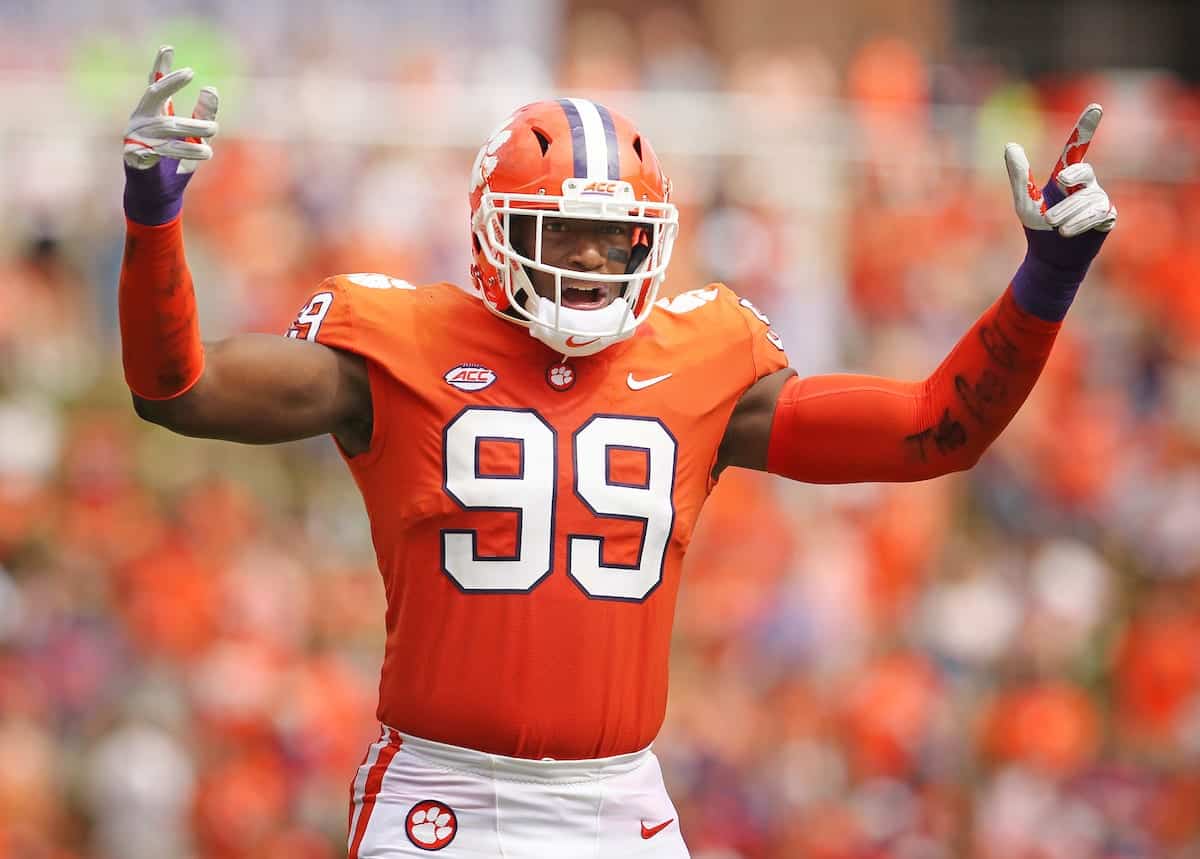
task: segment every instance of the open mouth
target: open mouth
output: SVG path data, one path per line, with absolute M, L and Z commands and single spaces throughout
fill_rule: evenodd
M 573 284 L 564 281 L 562 289 L 562 302 L 563 306 L 574 309 L 587 310 L 599 309 L 608 306 L 616 297 L 618 290 L 618 284 L 595 284 L 583 285 L 578 281 Z

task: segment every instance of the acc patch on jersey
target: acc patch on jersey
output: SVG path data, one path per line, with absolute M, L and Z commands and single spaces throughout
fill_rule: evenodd
M 445 381 L 452 386 L 464 391 L 474 392 L 482 390 L 493 384 L 497 378 L 497 374 L 489 368 L 478 364 L 460 364 L 448 371 L 444 376 Z
M 405 831 L 411 843 L 422 850 L 431 851 L 441 850 L 453 841 L 457 833 L 457 819 L 453 810 L 445 804 L 435 800 L 425 800 L 415 804 L 408 813 L 405 824 Z

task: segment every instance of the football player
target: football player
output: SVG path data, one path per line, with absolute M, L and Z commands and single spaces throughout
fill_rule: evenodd
M 190 119 L 174 116 L 169 98 L 193 77 L 189 69 L 170 71 L 172 51 L 164 46 L 125 136 L 127 239 L 119 289 L 124 370 L 139 416 L 186 435 L 262 444 L 332 434 L 364 497 L 386 594 L 386 641 L 378 710 L 381 732 L 353 781 L 348 847 L 352 859 L 442 854 L 448 857 L 685 857 L 687 851 L 651 745 L 664 717 L 671 628 L 683 557 L 702 506 L 724 468 L 738 466 L 821 483 L 921 480 L 970 467 L 1011 419 L 1037 378 L 1076 290 L 1117 215 L 1083 157 L 1100 118 L 1100 106 L 1088 106 L 1044 189 L 1034 180 L 1021 147 L 1010 143 L 1004 156 L 1029 250 L 1011 283 L 927 379 L 915 382 L 851 375 L 800 378 L 791 368 L 766 316 L 719 283 L 657 301 L 679 225 L 668 182 L 652 146 L 628 119 L 589 100 L 562 99 L 521 106 L 486 140 L 470 170 L 472 290 L 442 283 L 418 287 L 382 273 L 339 275 L 322 282 L 283 337 L 245 334 L 202 346 L 181 236 L 182 195 L 196 163 L 210 157 L 218 95 L 205 88 Z

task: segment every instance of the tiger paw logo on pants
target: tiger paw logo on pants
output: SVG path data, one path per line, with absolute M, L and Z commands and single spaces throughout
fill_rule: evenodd
M 406 833 L 412 844 L 421 849 L 430 851 L 439 850 L 449 845 L 453 840 L 457 832 L 457 820 L 454 811 L 443 803 L 433 800 L 424 800 L 414 805 L 408 813 L 406 821 Z

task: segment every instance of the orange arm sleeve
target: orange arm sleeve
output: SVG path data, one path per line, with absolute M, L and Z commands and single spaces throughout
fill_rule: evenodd
M 780 392 L 772 425 L 768 451 L 767 471 L 811 483 L 889 482 L 922 480 L 971 467 L 1017 412 L 1039 376 L 1062 323 L 1044 321 L 1018 308 L 1010 289 L 982 315 L 930 377 L 919 383 L 856 375 L 833 375 L 791 379 Z
M 151 400 L 169 399 L 185 393 L 199 380 L 204 368 L 204 353 L 200 338 L 196 303 L 191 276 L 185 260 L 180 217 L 163 224 L 150 227 L 127 220 L 125 245 L 119 284 L 119 308 L 123 363 L 127 384 L 136 395 Z

